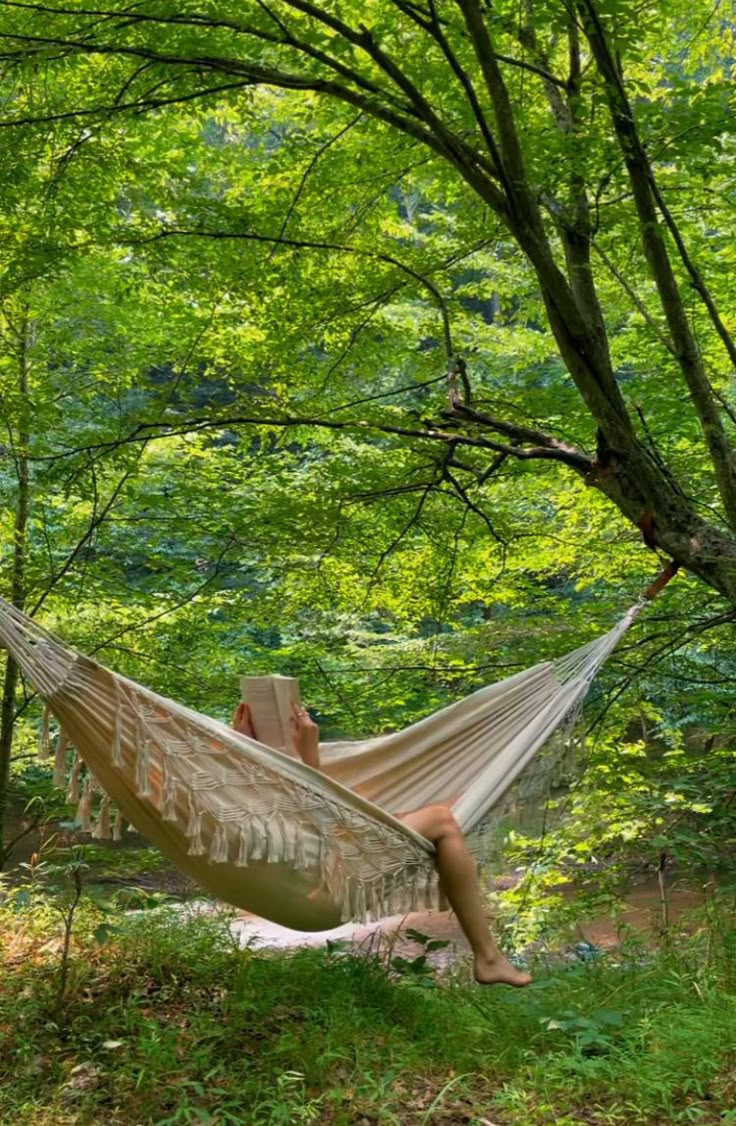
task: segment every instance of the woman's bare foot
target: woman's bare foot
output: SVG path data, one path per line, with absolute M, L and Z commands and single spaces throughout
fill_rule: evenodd
M 474 965 L 475 981 L 482 985 L 505 984 L 519 988 L 529 985 L 531 981 L 531 975 L 518 970 L 500 952 L 495 958 L 486 958 L 476 957 Z

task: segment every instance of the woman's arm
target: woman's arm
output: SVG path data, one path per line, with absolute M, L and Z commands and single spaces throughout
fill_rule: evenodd
M 303 762 L 314 769 L 320 770 L 319 739 L 319 727 L 310 717 L 308 711 L 293 704 L 290 722 L 295 749 Z M 235 730 L 251 738 L 257 739 L 248 703 L 240 703 L 236 709 L 232 721 L 232 725 Z
M 297 752 L 304 763 L 317 770 L 321 770 L 319 747 L 319 727 L 311 718 L 307 710 L 293 703 L 292 707 L 291 726 L 294 743 Z

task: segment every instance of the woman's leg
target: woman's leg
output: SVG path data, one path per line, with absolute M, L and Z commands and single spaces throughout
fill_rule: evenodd
M 503 955 L 491 934 L 479 888 L 475 861 L 469 851 L 461 830 L 447 806 L 432 805 L 401 816 L 402 821 L 436 845 L 436 864 L 442 888 L 470 944 L 473 953 L 476 980 L 482 984 L 504 983 L 518 987 L 526 985 L 531 981 L 530 975 L 518 971 Z

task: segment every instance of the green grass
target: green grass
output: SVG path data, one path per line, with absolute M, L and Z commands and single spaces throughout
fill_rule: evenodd
M 294 1123 L 357 1124 L 491 1123 L 507 1126 L 736 1122 L 736 938 L 725 916 L 711 915 L 708 928 L 652 956 L 631 949 L 628 956 L 537 967 L 535 984 L 527 991 L 482 990 L 455 979 L 428 989 L 391 974 L 382 960 L 311 950 L 288 955 L 270 955 L 234 948 L 225 920 L 158 913 L 120 920 L 103 946 L 93 938 L 101 918 L 87 905 L 76 923 L 66 1004 L 57 1010 L 61 919 L 48 903 L 21 909 L 0 908 L 0 1123 L 28 1126 L 205 1123 L 275 1126 Z

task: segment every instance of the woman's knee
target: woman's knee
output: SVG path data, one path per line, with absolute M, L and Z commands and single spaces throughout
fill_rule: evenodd
M 451 810 L 446 805 L 432 805 L 422 811 L 425 816 L 425 822 L 426 828 L 422 831 L 431 841 L 454 835 L 461 835 L 461 830 Z

